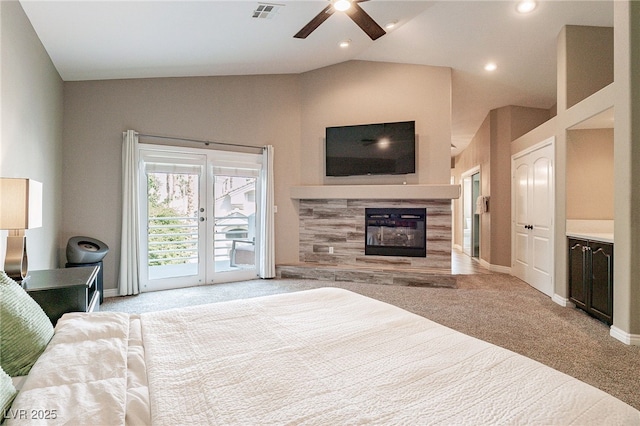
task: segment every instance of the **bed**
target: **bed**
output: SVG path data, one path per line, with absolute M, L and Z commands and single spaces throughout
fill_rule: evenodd
M 629 425 L 640 424 L 640 412 L 619 400 L 587 384 L 523 356 L 463 334 L 399 308 L 343 289 L 326 288 L 135 315 L 107 312 L 66 314 L 58 322 L 53 337 L 36 361 L 5 417 L 7 425 L 42 424 L 142 424 L 165 425 L 188 424 L 298 424 L 321 425 L 356 424 L 452 424 Z

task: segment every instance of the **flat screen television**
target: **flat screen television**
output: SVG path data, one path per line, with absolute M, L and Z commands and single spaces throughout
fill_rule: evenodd
M 326 176 L 384 175 L 405 174 L 415 173 L 416 165 L 415 128 L 415 121 L 331 127 L 326 128 L 325 150 L 326 168 Z

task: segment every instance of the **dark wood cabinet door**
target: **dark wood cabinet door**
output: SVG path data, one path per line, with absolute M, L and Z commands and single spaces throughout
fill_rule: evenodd
M 568 268 L 569 296 L 571 301 L 579 307 L 583 309 L 587 309 L 588 292 L 586 286 L 586 280 L 588 264 L 586 260 L 586 250 L 588 246 L 588 242 L 584 240 L 570 239 L 568 241 L 568 250 L 569 248 L 568 259 L 569 264 Z
M 610 325 L 612 323 L 613 299 L 613 244 L 594 242 L 590 242 L 591 262 L 591 294 L 590 307 L 593 315 Z

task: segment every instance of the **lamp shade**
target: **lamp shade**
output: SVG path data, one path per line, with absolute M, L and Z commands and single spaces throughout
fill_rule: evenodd
M 17 178 L 0 178 L 0 229 L 8 230 L 27 229 L 42 227 L 42 183 L 31 179 Z

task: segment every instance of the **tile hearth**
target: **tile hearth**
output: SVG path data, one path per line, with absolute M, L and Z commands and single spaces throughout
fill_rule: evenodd
M 351 265 L 346 266 L 323 264 L 295 264 L 289 265 L 283 264 L 276 267 L 277 278 L 308 279 L 342 282 L 356 282 L 385 285 L 413 286 L 434 287 L 456 288 L 456 276 L 451 274 L 451 270 L 432 271 L 402 268 L 367 267 Z

